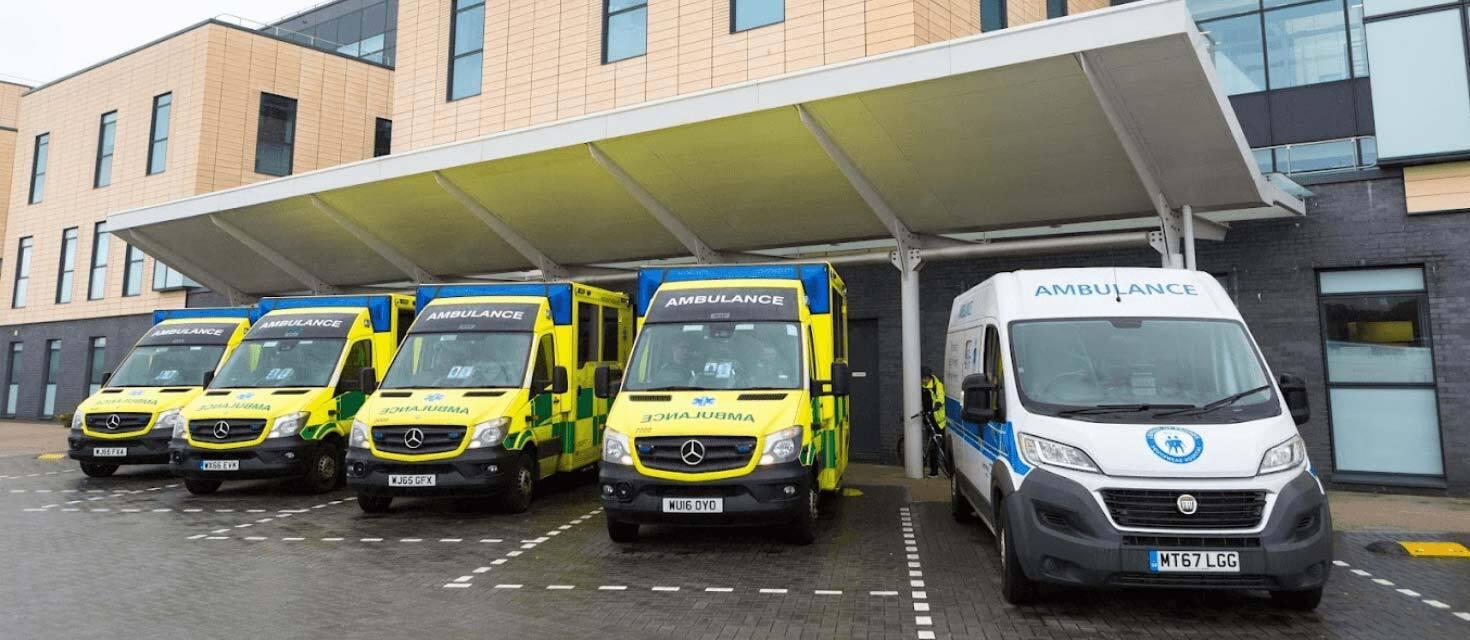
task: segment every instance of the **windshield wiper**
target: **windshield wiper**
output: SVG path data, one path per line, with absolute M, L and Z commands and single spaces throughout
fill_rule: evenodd
M 1160 405 L 1140 404 L 1116 404 L 1114 405 L 1100 405 L 1089 407 L 1081 407 L 1059 411 L 1055 415 L 1059 416 L 1094 415 L 1141 412 L 1161 408 L 1174 408 L 1193 409 L 1193 405 L 1182 405 L 1164 404 Z
M 641 389 L 627 389 L 630 391 L 649 392 L 670 391 L 707 391 L 711 389 L 701 387 L 691 386 L 672 385 L 670 386 L 653 387 Z
M 1179 415 L 1201 415 L 1231 405 L 1239 400 L 1263 391 L 1268 390 L 1272 387 L 1268 384 L 1223 397 L 1198 407 L 1193 407 L 1172 411 L 1161 412 L 1154 415 L 1161 417 Z

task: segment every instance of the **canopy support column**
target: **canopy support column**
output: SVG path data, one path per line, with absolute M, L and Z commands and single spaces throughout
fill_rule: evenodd
M 297 263 L 235 225 L 225 220 L 219 214 L 209 214 L 209 218 L 212 223 L 234 239 L 252 250 L 274 266 L 285 272 L 315 294 L 327 294 L 338 293 L 339 289 L 327 283 Z
M 434 276 L 397 250 L 387 244 L 375 235 L 347 217 L 334 207 L 324 201 L 317 194 L 310 194 L 309 198 L 314 207 L 357 239 L 363 244 L 411 278 L 416 283 L 438 283 L 438 278 Z
M 1184 265 L 1187 270 L 1196 271 L 1196 256 L 1194 219 L 1192 207 L 1185 204 L 1181 209 L 1183 240 Z
M 725 257 L 708 245 L 690 228 L 606 154 L 595 143 L 588 143 L 587 147 L 593 159 L 636 200 L 672 235 L 701 263 L 716 263 L 725 261 Z
M 438 185 L 504 241 L 540 270 L 544 280 L 566 279 L 569 274 L 567 269 L 542 252 L 500 218 L 465 192 L 439 171 L 434 171 L 433 176 Z
M 898 247 L 890 255 L 890 262 L 900 271 L 902 393 L 904 450 L 903 457 L 905 476 L 918 479 L 922 473 L 924 440 L 921 415 L 922 410 L 921 391 L 919 269 L 922 263 L 920 256 L 921 239 L 912 232 L 848 155 L 804 106 L 797 105 L 797 111 L 802 123 L 809 131 L 864 201 L 894 237 Z
M 253 303 L 256 298 L 228 285 L 226 281 L 216 276 L 211 272 L 165 248 L 135 228 L 118 230 L 113 232 L 132 244 L 137 246 L 145 252 L 188 277 L 208 287 L 213 291 L 225 296 L 230 306 Z

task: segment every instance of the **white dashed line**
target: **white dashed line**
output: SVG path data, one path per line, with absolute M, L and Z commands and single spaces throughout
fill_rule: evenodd
M 462 589 L 471 587 L 472 585 L 468 583 L 448 583 L 444 585 L 443 584 L 443 588 L 458 588 Z
M 1447 609 L 1451 607 L 1447 604 L 1436 600 L 1428 599 L 1424 599 L 1423 603 L 1432 607 L 1440 609 Z
M 822 590 L 814 590 L 814 595 L 842 595 L 844 591 L 838 590 Z
M 1470 612 L 1454 612 L 1453 615 L 1465 621 L 1470 622 Z
M 892 597 L 898 595 L 898 591 L 869 591 L 869 596 L 886 597 Z
M 1415 591 L 1408 589 L 1404 588 L 1400 588 L 1395 590 L 1404 595 L 1411 597 L 1419 597 L 1421 594 Z
M 758 593 L 765 594 L 784 594 L 788 593 L 788 589 L 780 588 L 760 588 Z
M 733 588 L 723 587 L 707 587 L 703 590 L 706 592 L 719 593 L 726 593 L 733 592 Z
M 571 585 L 549 585 L 545 588 L 548 590 L 573 590 L 575 586 Z
M 1342 561 L 1338 560 L 1334 560 L 1332 565 L 1339 567 L 1346 567 L 1350 566 L 1349 563 Z
M 627 589 L 627 587 L 622 585 L 603 585 L 598 587 L 598 590 L 607 591 L 623 591 Z
M 1376 578 L 1372 580 L 1375 583 L 1384 586 L 1395 586 L 1395 583 L 1386 579 Z
M 652 591 L 661 592 L 675 592 L 680 591 L 680 587 L 674 586 L 655 586 L 651 588 Z
M 519 584 L 497 584 L 493 587 L 496 589 L 519 589 L 523 586 Z

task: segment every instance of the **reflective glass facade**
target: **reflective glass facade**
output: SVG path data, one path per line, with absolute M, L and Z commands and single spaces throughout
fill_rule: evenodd
M 396 57 L 397 35 L 396 31 L 398 0 L 341 0 L 280 21 L 262 30 L 267 33 L 313 47 L 392 66 Z

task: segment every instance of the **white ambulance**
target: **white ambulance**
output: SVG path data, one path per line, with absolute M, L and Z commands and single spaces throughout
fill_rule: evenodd
M 1326 495 L 1312 468 L 1296 427 L 1309 417 L 1305 387 L 1298 377 L 1273 375 L 1226 292 L 1211 275 L 1199 272 L 1140 268 L 1086 268 L 1000 273 L 958 297 L 952 310 L 946 346 L 947 431 L 956 464 L 951 486 L 954 514 L 961 522 L 978 516 L 996 535 L 1005 600 L 1016 604 L 1035 599 L 1040 583 L 1084 586 L 1264 590 L 1282 607 L 1316 608 L 1332 563 L 1332 530 Z

